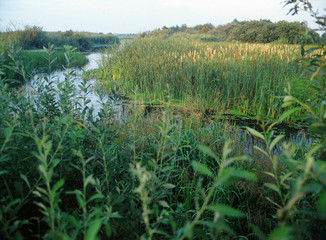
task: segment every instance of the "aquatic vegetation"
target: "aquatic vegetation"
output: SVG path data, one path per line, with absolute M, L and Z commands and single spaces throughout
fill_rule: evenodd
M 213 111 L 221 113 L 231 113 L 235 111 L 241 115 L 252 115 L 261 118 L 277 119 L 282 113 L 282 100 L 280 96 L 284 95 L 284 89 L 289 83 L 296 90 L 297 98 L 304 99 L 306 92 L 302 90 L 302 81 L 308 81 L 300 79 L 300 68 L 296 67 L 289 70 L 290 62 L 295 56 L 298 50 L 296 46 L 292 45 L 219 43 L 205 43 L 184 39 L 138 39 L 113 52 L 111 57 L 107 59 L 107 63 L 100 68 L 97 75 L 103 85 L 112 86 L 112 80 L 120 85 L 123 92 L 127 97 L 133 97 L 135 90 L 140 98 L 149 103 L 163 103 L 167 101 L 181 102 L 184 106 L 191 105 L 202 111 Z

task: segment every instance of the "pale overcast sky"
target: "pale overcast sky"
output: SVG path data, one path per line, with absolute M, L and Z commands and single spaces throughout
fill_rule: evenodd
M 307 14 L 301 13 L 297 16 L 286 15 L 290 7 L 283 8 L 283 0 L 0 0 L 0 30 L 4 31 L 7 27 L 12 27 L 10 21 L 17 27 L 22 28 L 26 25 L 34 25 L 41 26 L 46 31 L 63 31 L 71 29 L 75 31 L 79 31 L 123 33 L 138 33 L 151 30 L 165 26 L 170 26 L 186 24 L 189 26 L 194 26 L 200 24 L 211 23 L 215 26 L 228 23 L 234 19 L 243 20 L 250 20 L 269 19 L 274 22 L 282 20 L 293 21 L 307 21 L 309 26 L 313 28 L 313 19 Z M 315 8 L 324 13 L 323 9 L 326 9 L 326 0 L 311 0 Z

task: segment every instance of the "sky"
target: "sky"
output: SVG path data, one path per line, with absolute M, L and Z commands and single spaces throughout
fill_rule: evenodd
M 110 33 L 139 33 L 165 27 L 186 24 L 189 28 L 199 24 L 211 23 L 216 26 L 229 23 L 236 19 L 240 21 L 247 20 L 251 20 L 268 19 L 274 22 L 282 20 L 293 21 L 307 21 L 310 28 L 316 28 L 312 18 L 306 13 L 301 12 L 298 16 L 287 15 L 290 7 L 284 7 L 284 0 L 0 0 L 0 31 L 4 31 L 9 28 L 23 29 L 25 25 L 34 25 L 42 27 L 44 31 L 66 31 L 66 30 Z M 310 0 L 314 7 L 320 11 L 318 12 L 325 14 L 326 0 Z

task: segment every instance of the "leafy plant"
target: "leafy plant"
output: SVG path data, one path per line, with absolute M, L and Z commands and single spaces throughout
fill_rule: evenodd
M 251 128 L 247 128 L 251 134 L 263 140 L 267 146 L 267 150 L 255 146 L 255 148 L 261 152 L 271 161 L 273 168 L 273 172 L 263 172 L 274 179 L 274 183 L 265 183 L 265 186 L 278 195 L 279 199 L 277 202 L 267 197 L 268 200 L 276 207 L 277 211 L 278 227 L 269 235 L 269 239 L 316 238 L 323 238 L 325 229 L 322 225 L 324 221 L 325 211 L 324 205 L 325 189 L 326 185 L 324 179 L 326 173 L 325 154 L 325 132 L 326 128 L 325 99 L 326 69 L 325 54 L 325 35 L 317 39 L 313 39 L 316 46 L 305 48 L 305 41 L 302 42 L 301 51 L 301 56 L 294 61 L 305 66 L 305 71 L 311 71 L 311 81 L 314 81 L 315 87 L 317 91 L 317 96 L 304 102 L 297 99 L 291 93 L 291 86 L 289 85 L 285 92 L 289 95 L 284 97 L 283 107 L 291 108 L 276 121 L 268 127 L 264 134 L 262 134 Z M 272 128 L 289 116 L 301 108 L 305 109 L 307 113 L 305 119 L 311 122 L 309 130 L 315 137 L 313 148 L 308 151 L 303 158 L 295 159 L 296 147 L 288 143 L 284 142 L 282 152 L 285 158 L 279 158 L 278 154 L 273 153 L 273 149 L 281 140 L 284 136 L 280 135 L 273 138 L 273 133 Z M 304 11 L 308 11 L 315 18 L 321 29 L 325 31 L 325 17 L 321 17 L 312 9 L 312 5 L 306 0 L 296 0 L 292 1 L 285 1 L 286 5 L 294 3 L 294 7 L 290 9 L 290 13 L 297 14 L 301 6 Z M 285 166 L 287 171 L 282 174 L 278 173 L 278 167 L 281 165 Z M 305 224 L 303 219 L 309 219 L 314 224 L 310 225 Z M 253 228 L 258 236 L 265 237 L 254 226 Z M 302 209 L 305 202 L 305 210 Z

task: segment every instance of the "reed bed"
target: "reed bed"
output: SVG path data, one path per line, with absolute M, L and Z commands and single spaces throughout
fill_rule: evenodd
M 282 113 L 282 100 L 279 96 L 284 95 L 284 88 L 290 83 L 295 86 L 296 82 L 305 81 L 299 78 L 299 67 L 289 69 L 289 63 L 297 52 L 295 45 L 286 45 L 235 43 L 205 43 L 182 39 L 136 39 L 111 55 L 113 56 L 108 58 L 106 63 L 101 71 L 107 73 L 101 75 L 103 85 L 112 86 L 111 79 L 121 83 L 122 92 L 130 97 L 136 93 L 146 102 L 159 102 L 172 101 L 186 105 L 192 105 L 201 110 L 210 110 L 225 113 L 236 113 L 242 115 L 252 115 L 275 119 Z

